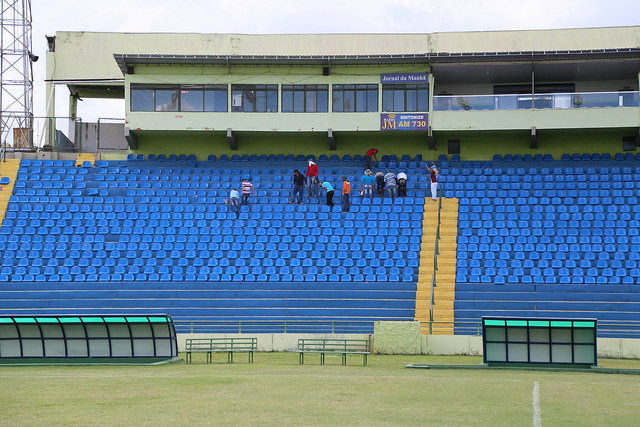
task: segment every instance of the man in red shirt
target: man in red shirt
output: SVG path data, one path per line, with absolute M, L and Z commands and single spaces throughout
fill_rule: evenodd
M 427 168 L 430 173 L 431 191 L 432 196 L 432 200 L 435 201 L 437 200 L 437 181 L 438 171 L 436 167 L 435 163 L 431 162 L 433 167 L 430 167 L 427 163 L 426 166 Z
M 367 168 L 370 169 L 372 168 L 372 157 L 374 158 L 376 162 L 378 161 L 377 156 L 378 150 L 375 148 L 370 148 L 366 153 L 364 157 L 364 158 L 367 163 Z
M 313 197 L 319 197 L 319 191 L 317 183 L 319 183 L 319 180 L 315 179 L 319 177 L 319 172 L 318 167 L 313 161 L 309 160 L 308 163 L 308 168 L 306 174 L 306 184 L 309 190 L 308 195 L 309 198 Z

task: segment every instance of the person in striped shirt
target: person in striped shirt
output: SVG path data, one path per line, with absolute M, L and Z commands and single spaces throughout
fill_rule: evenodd
M 389 170 L 388 170 L 384 177 L 385 183 L 385 187 L 389 192 L 390 196 L 394 202 L 397 195 L 397 179 L 395 174 Z
M 242 182 L 242 205 L 248 205 L 249 203 L 249 198 L 253 193 L 254 187 L 248 179 L 243 179 Z

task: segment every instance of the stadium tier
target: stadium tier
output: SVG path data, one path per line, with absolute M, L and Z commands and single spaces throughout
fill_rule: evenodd
M 285 321 L 289 332 L 370 331 L 372 320 L 413 320 L 427 176 L 411 179 L 408 186 L 409 198 L 362 198 L 354 181 L 350 212 L 341 213 L 341 175 L 358 182 L 364 170 L 361 158 L 341 160 L 322 158 L 320 176 L 337 187 L 333 210 L 327 206 L 324 194 L 308 199 L 305 189 L 304 205 L 290 204 L 293 169 L 306 170 L 307 157 L 279 156 L 242 156 L 198 162 L 191 156 L 133 156 L 127 161 L 83 161 L 80 168 L 72 161 L 23 160 L 0 232 L 0 251 L 3 260 L 0 275 L 2 282 L 0 312 L 7 315 L 28 314 L 168 313 L 177 321 L 207 321 L 212 331 L 233 331 L 241 321 L 243 331 L 264 332 L 280 331 Z M 256 189 L 247 206 L 242 206 L 238 219 L 225 202 L 232 188 L 240 188 L 242 178 L 250 179 Z M 418 162 L 386 156 L 380 167 L 401 167 L 412 177 L 418 172 Z
M 80 168 L 72 161 L 22 160 L 0 232 L 2 314 L 36 314 L 44 309 L 51 314 L 115 312 L 154 312 L 171 314 L 178 321 L 222 322 L 210 330 L 227 330 L 224 322 L 261 322 L 253 331 L 274 331 L 263 322 L 343 322 L 342 331 L 370 328 L 372 320 L 413 320 L 424 307 L 420 290 L 430 287 L 428 235 L 437 228 L 422 231 L 428 178 L 421 158 L 384 156 L 376 170 L 406 171 L 409 175 L 408 198 L 361 198 L 357 184 L 364 168 L 360 156 L 320 157 L 321 177 L 336 186 L 335 207 L 326 207 L 324 195 L 309 200 L 305 190 L 304 205 L 290 205 L 293 169 L 306 170 L 307 156 L 211 156 L 207 162 L 188 156 L 132 156 L 126 161 L 83 161 Z M 640 188 L 640 165 L 628 155 L 566 155 L 562 161 L 541 155 L 495 157 L 492 162 L 463 162 L 457 157 L 439 159 L 442 197 L 457 201 L 457 219 L 455 247 L 451 318 L 454 333 L 478 333 L 468 322 L 477 322 L 482 315 L 557 317 L 595 317 L 603 321 L 640 321 L 635 288 L 640 276 L 640 208 L 636 203 Z M 242 206 L 238 219 L 225 202 L 231 188 L 239 188 L 242 178 L 249 178 L 256 188 L 248 206 Z M 445 244 L 441 242 L 434 313 L 446 312 L 446 276 Z M 354 182 L 350 212 L 340 212 L 341 175 Z M 311 331 L 309 324 L 290 330 Z
M 564 161 L 539 164 L 522 162 L 504 163 L 462 163 L 460 167 L 442 168 L 446 177 L 445 196 L 459 198 L 459 228 L 456 283 L 533 283 L 542 284 L 569 283 L 636 284 L 640 277 L 639 261 L 640 239 L 638 229 L 640 222 L 640 207 L 637 202 L 640 191 L 640 166 L 634 161 Z
M 341 213 L 339 193 L 332 209 L 325 205 L 323 194 L 304 205 L 290 205 L 293 168 L 305 170 L 306 162 L 252 163 L 232 162 L 227 169 L 222 162 L 189 162 L 185 161 L 96 162 L 94 167 L 75 168 L 72 163 L 60 161 L 26 161 L 22 163 L 1 232 L 0 248 L 3 258 L 0 280 L 17 282 L 72 281 L 243 281 L 416 282 L 425 190 L 417 188 L 428 178 L 420 175 L 421 182 L 408 182 L 411 197 L 366 199 L 354 193 L 350 213 Z M 342 174 L 352 181 L 358 180 L 363 172 L 362 162 L 343 161 L 323 164 L 322 177 L 340 190 Z M 240 188 L 242 178 L 251 179 L 256 190 L 248 206 L 242 206 L 239 219 L 224 202 L 232 188 Z M 417 171 L 417 163 L 400 162 L 411 176 Z

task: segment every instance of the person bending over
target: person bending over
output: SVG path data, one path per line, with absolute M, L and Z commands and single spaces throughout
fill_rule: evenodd
M 373 190 L 375 179 L 371 170 L 367 169 L 364 173 L 363 177 L 361 179 L 361 184 L 362 186 L 361 191 L 361 195 L 366 197 L 373 198 Z
M 367 168 L 371 169 L 373 164 L 372 162 L 372 158 L 374 158 L 376 163 L 378 161 L 377 156 L 378 150 L 375 148 L 370 148 L 366 153 L 364 157 L 365 162 L 366 160 Z
M 407 195 L 407 175 L 405 172 L 401 172 L 397 174 L 398 188 L 398 196 L 401 197 L 406 197 Z
M 326 204 L 331 208 L 333 208 L 334 204 L 332 200 L 334 194 L 334 190 L 331 184 L 327 182 L 322 182 L 321 186 L 326 192 Z

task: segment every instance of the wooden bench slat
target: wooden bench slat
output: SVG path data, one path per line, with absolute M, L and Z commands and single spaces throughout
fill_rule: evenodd
M 324 364 L 325 354 L 342 354 L 342 364 L 345 365 L 347 355 L 363 355 L 363 365 L 366 366 L 367 362 L 367 355 L 371 353 L 371 344 L 369 340 L 343 339 L 298 339 L 299 364 L 304 364 L 304 353 L 316 353 L 320 354 L 321 360 L 321 364 Z
M 211 363 L 211 353 L 228 353 L 228 363 L 233 363 L 233 353 L 249 353 L 249 362 L 253 362 L 253 354 L 257 349 L 257 338 L 191 338 L 186 340 L 185 345 L 185 352 L 187 356 L 187 363 L 191 362 L 191 353 L 207 353 L 207 363 Z

